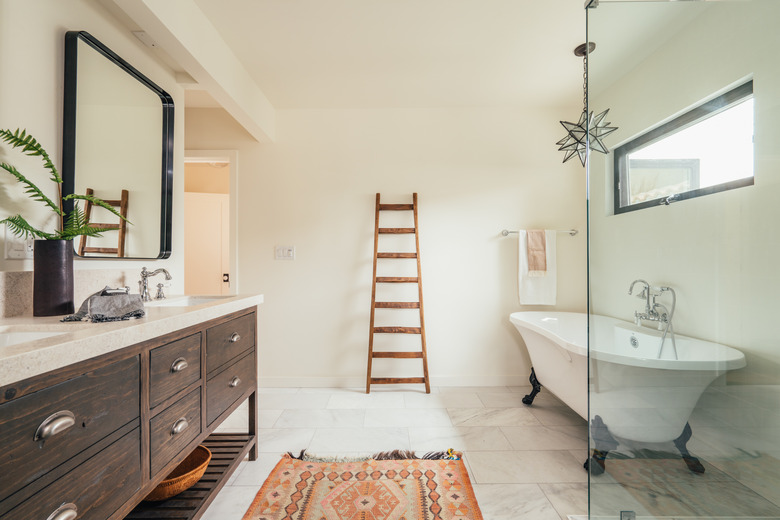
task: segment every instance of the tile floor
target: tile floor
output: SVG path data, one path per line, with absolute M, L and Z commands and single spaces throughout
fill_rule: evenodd
M 705 392 L 689 420 L 694 434 L 687 448 L 705 464 L 705 474 L 690 473 L 672 446 L 654 446 L 645 456 L 639 447 L 621 444 L 607 459 L 607 473 L 593 477 L 588 497 L 587 475 L 581 466 L 587 455 L 587 422 L 543 389 L 530 408 L 520 403 L 529 387 L 438 387 L 428 396 L 416 388 L 380 387 L 367 396 L 361 389 L 260 389 L 259 460 L 242 463 L 202 519 L 207 520 L 239 520 L 283 452 L 305 449 L 320 455 L 354 455 L 394 449 L 410 449 L 421 452 L 453 448 L 465 452 L 465 460 L 485 520 L 587 520 L 588 498 L 592 508 L 590 520 L 616 520 L 620 510 L 635 510 L 638 519 L 780 520 L 780 385 L 712 386 Z M 222 424 L 221 431 L 245 431 L 246 409 L 239 411 Z
M 259 456 L 258 461 L 244 461 L 203 516 L 203 520 L 240 520 L 265 479 L 284 452 L 305 449 L 317 455 L 354 455 L 394 449 L 410 449 L 421 453 L 452 448 L 462 451 L 485 520 L 566 520 L 569 516 L 587 514 L 587 475 L 582 465 L 587 453 L 587 423 L 549 393 L 541 392 L 531 408 L 522 404 L 521 399 L 531 387 L 437 387 L 428 395 L 418 388 L 380 387 L 367 396 L 361 389 L 260 389 L 259 402 L 260 411 Z M 239 410 L 221 426 L 220 431 L 245 431 L 246 412 Z

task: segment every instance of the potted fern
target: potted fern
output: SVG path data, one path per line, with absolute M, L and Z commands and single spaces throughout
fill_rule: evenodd
M 46 151 L 33 137 L 24 130 L 12 130 L 0 129 L 0 139 L 14 148 L 21 148 L 21 152 L 29 156 L 39 156 L 52 181 L 57 184 L 57 197 L 56 202 L 45 195 L 41 189 L 13 166 L 4 162 L 0 162 L 0 167 L 26 187 L 25 191 L 30 198 L 43 204 L 56 214 L 58 222 L 58 228 L 51 232 L 36 228 L 20 215 L 10 216 L 0 220 L 0 224 L 4 224 L 17 236 L 34 238 L 33 316 L 50 316 L 74 313 L 73 290 L 73 249 L 72 240 L 76 237 L 84 235 L 93 237 L 100 236 L 103 229 L 89 225 L 84 213 L 77 205 L 78 200 L 88 201 L 111 212 L 120 218 L 124 218 L 110 205 L 101 199 L 90 195 L 70 194 L 63 197 L 62 192 L 63 180 Z M 67 214 L 63 209 L 63 201 L 74 200 L 73 210 Z

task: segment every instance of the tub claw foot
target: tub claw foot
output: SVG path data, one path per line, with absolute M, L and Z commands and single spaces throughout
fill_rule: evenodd
M 522 402 L 526 405 L 531 405 L 535 397 L 541 390 L 541 385 L 536 377 L 534 369 L 532 368 L 529 380 L 532 386 L 532 392 L 522 398 Z
M 594 449 L 591 457 L 588 458 L 583 465 L 583 466 L 586 471 L 590 471 L 591 475 L 597 476 L 603 474 L 605 470 L 605 460 L 609 452 L 605 451 Z
M 610 450 L 616 449 L 619 443 L 610 433 L 600 416 L 596 415 L 591 421 L 590 428 L 591 437 L 594 443 L 594 448 L 590 457 L 584 464 L 585 469 L 590 471 L 591 475 L 601 475 L 605 470 L 605 462 Z
M 695 457 L 690 454 L 687 449 L 687 443 L 690 439 L 692 435 L 692 431 L 689 423 L 686 423 L 682 433 L 678 438 L 673 441 L 687 467 L 693 472 L 700 474 L 705 472 L 705 468 L 698 458 Z
M 687 466 L 692 472 L 700 474 L 705 472 L 705 468 L 698 458 L 691 456 L 682 456 L 683 460 Z

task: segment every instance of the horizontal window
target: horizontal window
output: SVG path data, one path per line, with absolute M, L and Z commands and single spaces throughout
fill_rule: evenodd
M 753 82 L 751 81 L 697 107 L 615 149 L 614 154 L 614 198 L 616 214 L 714 193 L 753 184 Z

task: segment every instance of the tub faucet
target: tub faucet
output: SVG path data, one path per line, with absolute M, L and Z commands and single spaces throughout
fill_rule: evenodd
M 166 280 L 171 280 L 172 278 L 170 274 L 166 269 L 162 268 L 149 272 L 146 267 L 143 267 L 141 273 L 141 278 L 138 283 L 142 301 L 151 301 L 152 299 L 148 286 L 148 278 L 152 277 L 160 273 L 164 274 Z M 158 291 L 155 299 L 164 299 L 165 297 L 161 287 L 158 284 Z
M 651 297 L 650 285 L 647 281 L 640 279 L 636 279 L 631 283 L 628 294 L 632 296 L 634 287 L 638 282 L 644 286 L 638 297 L 643 298 L 646 300 L 644 313 L 635 312 L 635 324 L 639 326 L 642 319 L 650 319 L 652 311 L 650 299 Z
M 645 280 L 637 279 L 632 282 L 629 291 L 629 295 L 631 295 L 635 284 L 640 283 L 644 285 L 642 292 L 637 296 L 645 298 L 645 312 L 634 311 L 635 325 L 640 326 L 642 320 L 658 322 L 658 330 L 664 330 L 659 347 L 657 358 L 660 359 L 666 338 L 670 337 L 673 349 L 674 357 L 677 360 L 676 342 L 672 322 L 676 305 L 676 294 L 673 288 L 665 286 L 657 287 L 652 287 Z M 656 298 L 666 292 L 671 293 L 672 299 L 671 309 L 661 304 L 656 302 Z

